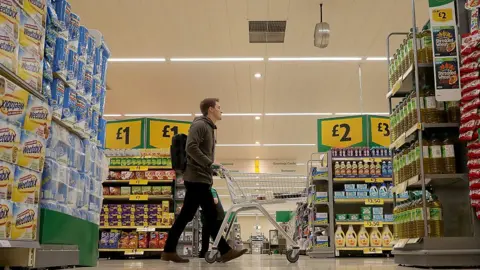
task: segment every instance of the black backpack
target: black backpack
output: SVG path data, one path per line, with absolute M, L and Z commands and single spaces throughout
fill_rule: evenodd
M 172 164 L 172 168 L 176 171 L 184 172 L 186 168 L 187 162 L 186 144 L 187 140 L 187 135 L 183 134 L 178 134 L 173 136 L 171 145 L 170 150 Z

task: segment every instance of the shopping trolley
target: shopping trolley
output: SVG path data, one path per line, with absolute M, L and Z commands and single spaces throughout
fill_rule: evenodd
M 294 263 L 300 258 L 299 245 L 293 239 L 293 229 L 290 234 L 284 230 L 266 210 L 262 205 L 284 203 L 289 200 L 305 200 L 308 194 L 308 182 L 305 176 L 301 176 L 281 174 L 240 173 L 231 174 L 227 169 L 222 167 L 215 172 L 221 177 L 226 180 L 227 187 L 229 191 L 232 205 L 227 212 L 212 247 L 212 250 L 206 253 L 205 260 L 209 263 L 215 263 L 220 255 L 217 247 L 224 231 L 227 225 L 229 219 L 234 220 L 240 211 L 257 210 L 261 212 L 287 241 L 287 250 L 286 257 L 289 262 Z

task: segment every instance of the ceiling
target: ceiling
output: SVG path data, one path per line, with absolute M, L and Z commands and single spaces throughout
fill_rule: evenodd
M 141 63 L 110 62 L 108 68 L 108 84 L 111 90 L 107 92 L 106 114 L 167 113 L 199 113 L 199 102 L 206 97 L 219 97 L 224 113 L 273 113 L 304 112 L 309 113 L 388 112 L 388 105 L 385 96 L 387 89 L 387 61 L 319 62 L 294 61 L 290 62 L 269 62 L 267 57 L 371 57 L 386 56 L 386 37 L 389 32 L 408 31 L 411 26 L 411 2 L 399 0 L 324 0 L 323 19 L 330 24 L 331 36 L 328 48 L 320 49 L 313 46 L 313 29 L 319 18 L 319 0 L 200 0 L 112 0 L 108 1 L 88 0 L 70 0 L 73 12 L 80 15 L 82 25 L 102 31 L 114 58 L 167 58 L 167 62 Z M 316 120 L 319 116 L 263 116 L 258 121 L 252 116 L 236 116 L 226 117 L 219 123 L 218 144 L 253 144 L 258 141 L 263 144 L 316 144 Z M 263 159 L 289 159 L 304 163 L 317 146 L 281 146 L 277 147 L 218 147 L 217 159 L 253 159 L 258 156 Z M 248 20 L 287 20 L 285 44 L 250 44 L 248 40 Z M 172 62 L 168 59 L 176 57 L 264 57 L 264 62 Z M 428 18 L 428 0 L 417 0 L 417 25 L 423 25 Z M 188 120 L 193 117 L 163 117 Z M 263 74 L 259 80 L 253 76 L 256 72 Z M 360 66 L 361 70 L 361 92 L 359 70 Z

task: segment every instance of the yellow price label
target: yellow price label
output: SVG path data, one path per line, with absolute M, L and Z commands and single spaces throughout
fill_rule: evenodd
M 318 151 L 323 152 L 333 147 L 339 147 L 343 148 L 352 146 L 363 142 L 364 140 L 363 119 L 365 118 L 362 116 L 357 116 L 353 117 L 347 117 L 327 119 L 318 119 Z
M 105 143 L 107 149 L 129 149 L 144 148 L 144 119 L 134 119 L 132 120 L 108 121 L 106 125 L 106 139 Z
M 366 178 L 365 181 L 365 183 L 383 183 L 384 181 L 384 179 L 382 178 Z
M 438 22 L 443 22 L 441 23 L 452 21 L 453 19 L 453 9 L 451 8 L 445 8 L 441 9 L 433 9 L 432 12 L 432 17 L 433 21 Z
M 147 119 L 147 148 L 168 149 L 171 147 L 172 137 L 178 134 L 188 134 L 188 131 L 191 124 L 190 122 L 180 121 L 167 120 L 155 119 Z
M 127 250 L 123 253 L 126 255 L 143 255 L 144 253 L 144 251 L 143 250 L 131 249 L 132 250 Z
M 389 147 L 391 143 L 390 134 L 390 122 L 389 118 L 385 117 L 370 116 L 370 127 L 371 141 L 376 144 L 385 147 Z
M 384 204 L 384 200 L 383 199 L 375 198 L 368 198 L 370 199 L 365 199 L 365 205 L 382 205 Z
M 155 231 L 155 227 L 145 226 L 137 228 L 137 231 L 140 232 L 151 232 Z
M 367 247 L 369 248 L 364 248 L 363 252 L 365 253 L 363 254 L 381 254 L 383 251 L 381 247 Z
M 148 166 L 131 166 L 130 168 L 129 166 L 129 171 L 148 171 L 149 167 L 148 169 Z
M 364 225 L 366 228 L 379 227 L 383 227 L 383 222 L 379 221 L 366 221 L 365 220 Z
M 133 179 L 135 180 L 131 180 L 129 181 L 129 185 L 146 185 L 148 184 L 148 180 L 144 179 Z
M 132 201 L 147 201 L 149 199 L 148 195 L 130 195 L 129 200 Z

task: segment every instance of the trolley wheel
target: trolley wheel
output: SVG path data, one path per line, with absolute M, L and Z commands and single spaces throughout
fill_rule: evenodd
M 207 251 L 205 255 L 205 261 L 208 263 L 212 264 L 216 262 L 218 260 L 219 256 L 219 252 L 217 250 L 214 255 L 212 251 Z
M 295 256 L 293 256 L 293 249 L 286 251 L 286 256 L 287 260 L 291 263 L 296 263 L 298 261 L 300 254 L 300 252 L 297 252 Z
M 217 252 L 216 258 L 216 262 L 222 262 L 221 257 L 221 256 L 220 252 Z

